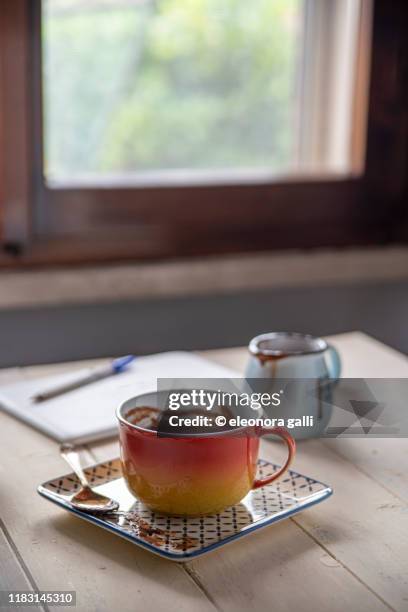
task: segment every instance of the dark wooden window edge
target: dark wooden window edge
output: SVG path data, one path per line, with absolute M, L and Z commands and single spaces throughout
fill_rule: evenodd
M 405 25 L 406 6 L 402 0 L 389 3 L 378 0 L 375 4 L 366 168 L 362 177 L 328 180 L 307 180 L 265 184 L 216 186 L 129 188 L 80 188 L 50 189 L 43 185 L 41 162 L 41 114 L 39 41 L 33 24 L 39 27 L 39 0 L 14 0 L 1 11 L 0 66 L 3 120 L 0 129 L 3 188 L 0 187 L 3 249 L 0 258 L 0 267 L 18 267 L 132 260 L 163 259 L 264 250 L 385 244 L 408 241 L 408 221 L 406 203 L 407 135 L 406 84 L 404 80 L 407 52 Z M 12 81 L 13 87 L 4 87 Z

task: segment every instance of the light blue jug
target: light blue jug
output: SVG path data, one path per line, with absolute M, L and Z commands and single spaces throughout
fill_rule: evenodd
M 250 356 L 245 373 L 245 378 L 251 381 L 251 387 L 270 393 L 278 391 L 277 386 L 284 387 L 280 406 L 264 409 L 265 417 L 281 418 L 311 416 L 312 427 L 295 427 L 289 431 L 297 439 L 319 436 L 324 430 L 330 419 L 332 408 L 331 404 L 333 387 L 341 372 L 341 362 L 337 350 L 323 339 L 310 335 L 292 332 L 274 332 L 260 335 L 252 339 L 249 345 Z

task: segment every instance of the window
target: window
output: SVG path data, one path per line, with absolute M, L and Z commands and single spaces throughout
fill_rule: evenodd
M 305 0 L 254 0 L 249 7 L 246 0 L 219 2 L 215 0 L 121 0 L 45 0 L 42 4 L 42 29 L 44 112 L 44 175 L 50 185 L 120 183 L 180 184 L 271 179 L 276 176 L 318 172 L 348 172 L 352 171 L 350 137 L 353 120 L 352 114 L 360 3 L 355 0 L 312 2 Z M 360 122 L 358 129 L 364 133 L 366 123 Z
M 164 257 L 262 249 L 368 243 L 393 237 L 397 218 L 401 220 L 403 181 L 403 92 L 394 86 L 401 79 L 401 49 L 404 44 L 402 22 L 403 2 L 376 3 L 373 19 L 373 0 L 225 0 L 35 0 L 16 0 L 3 7 L 0 25 L 1 111 L 0 139 L 3 179 L 0 196 L 3 201 L 2 232 L 8 263 L 75 262 L 131 258 Z
M 224 177 L 286 171 L 294 166 L 298 104 L 298 77 L 301 54 L 302 0 L 253 0 L 250 12 L 246 0 L 219 2 L 215 0 L 123 0 L 106 2 L 90 0 L 46 0 L 43 4 L 43 66 L 45 137 L 44 164 L 45 176 L 51 182 L 96 182 L 109 179 L 120 181 L 143 179 L 153 181 L 219 180 Z

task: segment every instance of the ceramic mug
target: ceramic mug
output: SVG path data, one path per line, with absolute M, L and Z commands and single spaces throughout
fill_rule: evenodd
M 329 422 L 332 411 L 332 396 L 334 385 L 341 373 L 341 361 L 337 350 L 323 339 L 311 335 L 292 332 L 273 332 L 260 335 L 252 339 L 249 345 L 250 354 L 245 373 L 246 379 L 258 380 L 262 391 L 271 393 L 277 390 L 276 384 L 283 379 L 300 381 L 296 384 L 286 384 L 292 394 L 285 397 L 280 406 L 266 411 L 265 416 L 270 417 L 283 418 L 287 417 L 300 418 L 305 415 L 313 416 L 313 427 L 296 427 L 290 431 L 296 439 L 315 437 L 322 433 Z
M 145 428 L 131 422 L 135 409 L 148 406 L 162 411 L 169 392 L 163 391 L 139 395 L 123 403 L 117 410 L 121 459 L 124 478 L 131 492 L 149 508 L 160 513 L 195 516 L 217 513 L 243 499 L 251 489 L 256 489 L 274 481 L 284 474 L 292 462 L 295 454 L 295 442 L 285 428 L 241 428 L 214 432 L 179 434 L 161 437 L 156 430 Z M 288 454 L 285 464 L 273 474 L 264 479 L 257 479 L 256 472 L 260 437 L 266 434 L 272 434 L 279 437 L 286 443 Z

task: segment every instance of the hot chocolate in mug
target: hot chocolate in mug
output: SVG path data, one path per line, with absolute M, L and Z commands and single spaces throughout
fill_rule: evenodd
M 245 372 L 245 376 L 253 389 L 271 393 L 285 389 L 280 406 L 265 409 L 265 417 L 302 419 L 303 416 L 310 416 L 311 426 L 295 427 L 289 431 L 297 439 L 319 436 L 327 426 L 332 412 L 332 397 L 334 386 L 341 374 L 341 362 L 337 350 L 323 339 L 311 335 L 293 332 L 271 332 L 254 337 L 249 344 L 249 358 Z
M 274 481 L 284 474 L 292 462 L 295 454 L 295 443 L 291 435 L 283 428 L 244 427 L 234 429 L 216 428 L 205 431 L 160 435 L 160 425 L 167 403 L 168 391 L 162 391 L 139 395 L 123 403 L 117 410 L 121 459 L 124 478 L 131 492 L 149 508 L 160 513 L 196 516 L 216 513 L 241 501 L 251 489 L 256 489 Z M 260 437 L 266 434 L 272 434 L 281 438 L 286 443 L 288 454 L 285 464 L 273 474 L 263 479 L 257 478 L 256 474 Z

